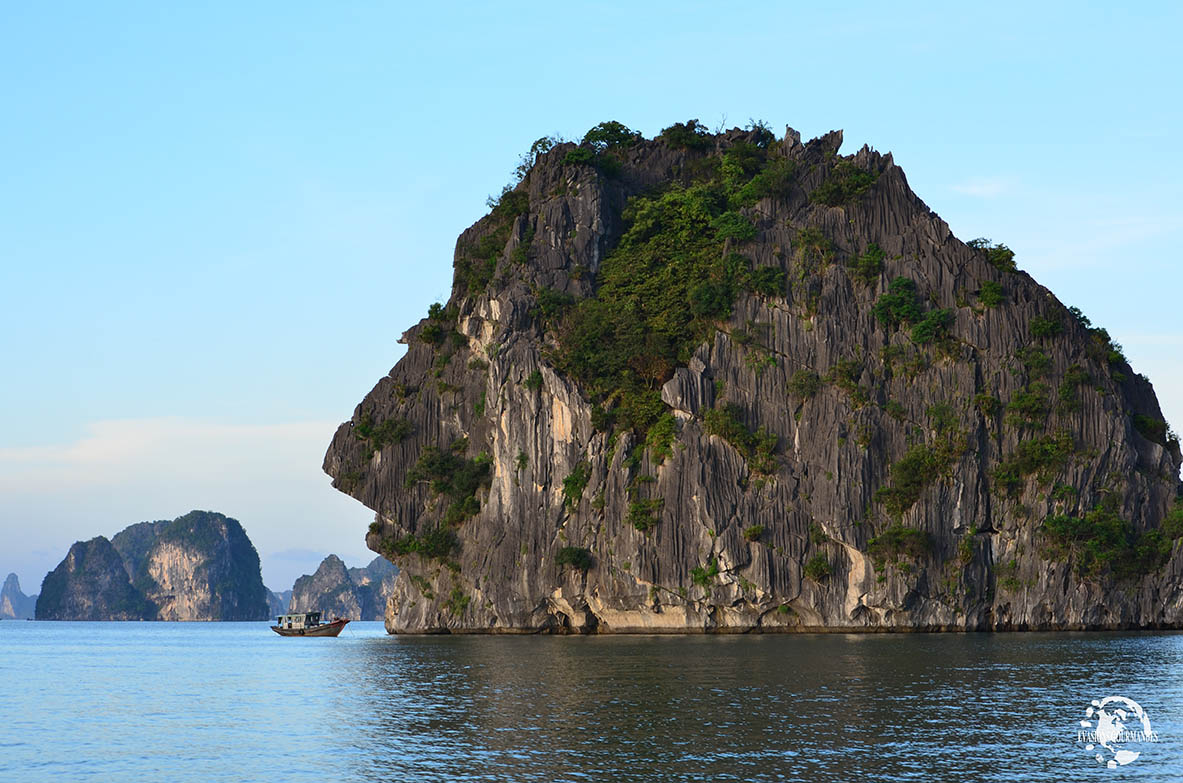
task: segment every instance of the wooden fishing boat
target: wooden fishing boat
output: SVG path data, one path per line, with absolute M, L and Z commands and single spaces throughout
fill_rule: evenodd
M 328 622 L 321 622 L 321 612 L 309 612 L 307 613 L 294 613 L 278 616 L 276 625 L 271 626 L 272 630 L 283 636 L 301 636 L 334 637 L 338 636 L 349 620 L 337 617 Z

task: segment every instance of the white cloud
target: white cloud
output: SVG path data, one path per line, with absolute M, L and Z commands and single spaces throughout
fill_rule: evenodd
M 0 571 L 16 570 L 34 591 L 46 570 L 56 565 L 73 541 L 100 535 L 110 536 L 133 522 L 173 518 L 193 509 L 218 510 L 241 521 L 263 559 L 265 582 L 274 589 L 288 589 L 295 577 L 315 567 L 316 554 L 338 553 L 350 565 L 362 565 L 374 556 L 364 548 L 364 533 L 373 513 L 335 490 L 319 467 L 337 422 L 303 421 L 269 425 L 245 425 L 180 418 L 94 421 L 84 436 L 68 444 L 0 449 L 0 533 L 7 543 Z M 306 550 L 302 557 L 291 557 L 294 550 Z
M 982 198 L 994 198 L 1006 194 L 1012 190 L 1015 183 L 1010 177 L 973 177 L 961 183 L 952 185 L 952 190 L 965 195 Z

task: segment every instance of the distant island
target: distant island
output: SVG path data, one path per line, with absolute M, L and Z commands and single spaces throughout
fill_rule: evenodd
M 109 540 L 102 536 L 74 543 L 61 563 L 45 577 L 34 613 L 37 620 L 166 620 L 181 621 L 264 620 L 271 614 L 270 594 L 262 582 L 258 554 L 238 521 L 216 512 L 195 511 L 170 521 L 145 522 L 129 526 Z
M 1134 370 L 1112 336 L 1019 269 L 1012 249 L 987 239 L 962 240 L 915 194 L 892 157 L 867 147 L 843 156 L 840 130 L 806 142 L 790 128 L 779 138 L 762 122 L 714 134 L 692 119 L 648 139 L 617 122 L 600 123 L 577 142 L 541 138 L 524 157 L 515 179 L 456 241 L 451 294 L 402 336 L 407 352 L 336 431 L 322 464 L 334 486 L 376 512 L 366 544 L 401 567 L 384 619 L 389 632 L 695 632 L 1181 628 L 1183 620 L 1183 506 L 1178 505 L 1181 443 L 1167 425 L 1150 381 Z
M 258 555 L 240 523 L 217 512 L 195 511 L 173 520 L 132 524 L 109 540 L 102 536 L 73 544 L 63 561 L 45 577 L 40 595 L 24 596 L 15 573 L 8 576 L 0 593 L 0 619 L 216 621 L 227 620 L 263 620 L 290 612 L 316 611 L 353 620 L 382 620 L 399 569 L 383 556 L 375 557 L 367 566 L 348 568 L 338 556 L 329 554 L 313 574 L 299 577 L 291 589 L 275 592 L 263 586 Z
M 34 617 L 37 595 L 25 596 L 21 590 L 18 577 L 15 573 L 10 573 L 7 577 L 0 592 L 0 619 L 29 619 Z
M 398 570 L 387 558 L 378 556 L 365 568 L 347 568 L 342 560 L 331 553 L 322 562 L 314 574 L 301 576 L 293 586 L 288 610 L 292 612 L 321 611 L 325 617 L 341 617 L 353 620 L 380 620 L 384 618 L 386 603 L 392 593 Z

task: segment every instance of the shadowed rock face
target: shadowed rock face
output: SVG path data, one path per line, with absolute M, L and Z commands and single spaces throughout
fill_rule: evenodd
M 269 615 L 268 593 L 262 585 L 258 555 L 239 522 L 216 512 L 194 511 L 174 520 L 140 523 L 126 528 L 109 541 L 103 537 L 75 544 L 61 565 L 47 576 L 37 606 L 37 619 L 110 620 L 143 619 L 176 620 L 263 620 Z
M 155 619 L 157 607 L 129 582 L 122 558 L 106 537 L 100 536 L 85 542 L 75 542 L 62 563 L 45 577 L 36 607 L 36 620 L 142 620 Z
M 292 590 L 286 590 L 277 592 L 268 590 L 268 599 L 271 617 L 275 617 L 279 615 L 287 613 L 292 594 Z
M 323 464 L 336 486 L 376 512 L 366 543 L 402 568 L 385 615 L 390 632 L 668 632 L 833 629 L 1041 629 L 1183 626 L 1183 556 L 1171 510 L 1178 489 L 1179 447 L 1166 431 L 1151 384 L 1129 368 L 1116 345 L 1010 262 L 1004 249 L 966 245 L 913 193 L 892 158 L 865 147 L 852 157 L 839 157 L 840 131 L 804 144 L 791 128 L 781 140 L 739 130 L 705 138 L 692 149 L 646 139 L 607 153 L 618 165 L 581 165 L 565 143 L 542 155 L 512 195 L 515 213 L 496 210 L 460 235 L 455 260 L 457 275 L 447 306 L 403 335 L 408 352 L 336 432 Z M 624 398 L 590 386 L 568 353 L 582 301 L 602 295 L 601 268 L 607 273 L 626 230 L 633 244 L 668 229 L 661 219 L 637 229 L 643 195 L 706 181 L 734 200 L 717 208 L 742 218 L 719 247 L 755 271 L 770 269 L 764 285 L 740 285 L 688 352 L 657 368 L 640 352 L 630 368 L 650 378 L 673 438 L 668 451 L 638 428 L 593 422 L 593 403 L 618 412 Z M 744 144 L 760 149 L 756 157 L 792 172 L 790 184 L 735 201 L 733 153 Z M 698 293 L 668 319 L 705 322 Z M 491 280 L 473 282 L 474 258 L 490 249 Z M 688 240 L 684 237 L 665 246 L 676 255 Z M 636 323 L 655 323 L 641 306 Z M 575 301 L 554 306 L 556 291 Z

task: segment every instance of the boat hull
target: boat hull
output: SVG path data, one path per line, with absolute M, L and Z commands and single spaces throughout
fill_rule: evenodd
M 292 629 L 284 628 L 277 626 L 271 626 L 271 629 L 281 636 L 300 636 L 323 637 L 334 637 L 338 636 L 349 620 L 339 619 L 331 622 L 309 628 Z

